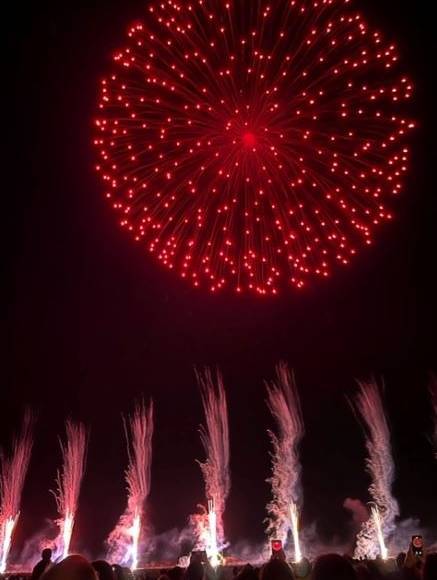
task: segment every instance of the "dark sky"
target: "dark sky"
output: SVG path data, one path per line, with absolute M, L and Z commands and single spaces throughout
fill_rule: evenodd
M 427 437 L 432 427 L 426 388 L 430 371 L 436 368 L 436 281 L 435 174 L 436 152 L 432 86 L 435 75 L 434 18 L 428 1 L 368 0 L 363 4 L 370 21 L 397 40 L 417 88 L 415 113 L 420 127 L 415 136 L 413 165 L 406 191 L 398 205 L 396 222 L 379 233 L 377 243 L 331 280 L 301 292 L 289 291 L 276 300 L 208 294 L 195 290 L 157 265 L 117 227 L 94 172 L 91 133 L 98 81 L 130 22 L 143 15 L 143 1 L 77 0 L 72 3 L 44 0 L 23 7 L 16 2 L 5 27 L 7 67 L 3 70 L 4 88 L 3 141 L 6 151 L 2 199 L 6 277 L 2 334 L 4 355 L 0 409 L 0 441 L 8 442 L 27 403 L 39 412 L 34 454 L 26 486 L 17 538 L 18 548 L 56 512 L 50 491 L 60 459 L 57 438 L 68 415 L 84 420 L 92 429 L 75 545 L 96 552 L 124 506 L 123 474 L 126 458 L 120 417 L 141 394 L 156 399 L 156 420 L 150 518 L 158 533 L 183 523 L 204 495 L 200 471 L 194 460 L 203 457 L 197 430 L 202 414 L 192 366 L 215 364 L 223 371 L 229 399 L 232 446 L 232 491 L 225 520 L 230 540 L 261 540 L 269 469 L 267 428 L 273 425 L 264 405 L 263 379 L 272 377 L 276 361 L 286 359 L 295 370 L 301 395 L 307 433 L 302 450 L 306 524 L 316 521 L 322 538 L 346 534 L 348 516 L 341 506 L 347 495 L 367 501 L 363 435 L 345 399 L 355 391 L 355 377 L 384 376 L 397 470 L 395 492 L 400 501 L 403 517 L 418 516 L 426 528 L 437 525 L 437 469 Z

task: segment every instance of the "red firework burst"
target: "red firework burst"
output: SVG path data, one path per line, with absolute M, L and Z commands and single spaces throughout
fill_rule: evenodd
M 397 48 L 370 29 L 348 0 L 193 0 L 189 1 L 165 0 L 150 4 L 145 20 L 130 27 L 127 45 L 114 56 L 114 70 L 102 81 L 95 141 L 99 154 L 99 170 L 114 209 L 120 214 L 120 224 L 162 262 L 196 285 L 216 291 L 225 287 L 262 294 L 274 293 L 287 284 L 301 287 L 313 277 L 327 277 L 337 263 L 346 265 L 361 246 L 371 243 L 374 227 L 391 218 L 391 198 L 400 192 L 410 156 L 406 141 L 413 124 L 402 111 L 412 92 L 412 83 L 398 70 Z

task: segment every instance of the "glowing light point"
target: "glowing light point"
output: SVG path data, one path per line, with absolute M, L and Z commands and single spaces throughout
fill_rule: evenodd
M 247 148 L 251 149 L 257 146 L 257 139 L 254 133 L 250 132 L 245 132 L 242 137 L 242 139 L 243 145 Z

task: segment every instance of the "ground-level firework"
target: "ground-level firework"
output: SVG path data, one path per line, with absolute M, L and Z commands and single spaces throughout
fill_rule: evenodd
M 151 468 L 152 458 L 152 439 L 154 426 L 153 417 L 153 405 L 151 401 L 147 407 L 143 401 L 136 408 L 132 415 L 124 418 L 124 423 L 127 445 L 129 463 L 125 473 L 128 495 L 127 506 L 117 525 L 108 538 L 108 559 L 112 562 L 131 566 L 134 570 L 138 567 L 141 537 L 145 525 L 144 518 L 144 511 L 145 503 L 150 491 Z
M 203 511 L 192 517 L 195 535 L 187 528 L 156 535 L 145 533 L 148 523 L 142 498 L 147 498 L 150 488 L 151 443 L 154 420 L 152 405 L 139 404 L 133 414 L 124 420 L 128 443 L 129 464 L 126 473 L 129 495 L 126 510 L 112 534 L 108 560 L 140 568 L 146 562 L 156 569 L 169 567 L 176 562 L 184 545 L 184 555 L 192 548 L 205 550 L 213 567 L 224 562 L 233 566 L 249 561 L 256 565 L 271 556 L 263 546 L 227 544 L 223 528 L 223 511 L 230 485 L 229 470 L 229 440 L 226 398 L 221 377 L 207 371 L 198 374 L 206 416 L 202 435 L 207 457 L 203 467 L 205 479 L 206 499 Z M 368 467 L 372 480 L 370 490 L 369 519 L 365 521 L 367 508 L 358 501 L 360 512 L 353 523 L 366 523 L 358 533 L 356 555 L 359 559 L 388 558 L 407 548 L 413 534 L 423 534 L 426 546 L 431 548 L 436 538 L 432 530 L 419 529 L 419 522 L 411 520 L 397 523 L 394 537 L 390 537 L 394 527 L 398 506 L 391 493 L 394 471 L 390 448 L 390 435 L 377 383 L 363 383 L 355 404 L 364 423 L 367 435 Z M 272 487 L 279 492 L 271 499 L 282 498 L 277 511 L 270 515 L 270 538 L 283 540 L 287 535 L 295 550 L 286 550 L 289 559 L 305 567 L 306 558 L 313 559 L 328 548 L 315 533 L 309 541 L 309 526 L 301 549 L 299 533 L 299 523 L 302 506 L 301 502 L 299 445 L 304 429 L 296 388 L 286 365 L 282 364 L 277 367 L 277 378 L 267 385 L 269 404 L 278 424 L 274 437 L 273 466 L 278 479 Z M 2 460 L 1 497 L 2 562 L 4 570 L 19 509 L 19 501 L 32 442 L 29 425 L 26 421 L 22 434 L 15 444 L 10 460 Z M 61 530 L 56 557 L 67 553 L 76 511 L 74 505 L 81 476 L 86 439 L 83 427 L 71 425 L 67 426 L 67 441 L 63 443 L 64 465 L 58 480 L 64 499 L 59 509 Z M 32 553 L 9 559 L 9 571 L 18 571 L 17 561 L 28 571 L 39 555 L 41 535 L 32 540 Z M 350 536 L 345 544 L 329 543 L 329 551 L 349 554 L 355 537 Z M 184 485 L 178 481 L 172 498 L 184 499 Z M 166 540 L 165 556 L 152 551 Z M 147 547 L 149 560 L 141 561 L 142 546 Z M 336 476 L 334 472 L 322 472 L 321 479 Z M 222 501 L 218 509 L 213 499 L 222 497 Z M 38 540 L 38 552 L 33 551 L 34 540 Z M 238 493 L 246 493 L 247 487 L 239 487 Z M 101 498 L 110 505 L 113 498 Z M 359 508 L 351 506 L 356 515 Z M 275 471 L 278 465 L 284 467 Z M 218 493 L 211 492 L 217 487 Z
M 229 459 L 230 455 L 229 438 L 228 415 L 226 396 L 221 375 L 217 372 L 216 381 L 208 368 L 201 372 L 196 372 L 198 382 L 201 394 L 205 417 L 205 425 L 201 426 L 200 431 L 201 438 L 206 454 L 206 461 L 200 464 L 205 482 L 205 491 L 208 501 L 208 513 L 195 516 L 192 520 L 196 526 L 196 538 L 199 548 L 206 550 L 211 563 L 217 565 L 220 558 L 220 552 L 226 544 L 223 521 L 223 516 L 230 487 L 230 480 Z
M 286 286 L 303 287 L 307 282 L 327 277 L 339 266 L 344 266 L 374 239 L 374 230 L 392 218 L 395 198 L 402 191 L 409 162 L 409 135 L 414 126 L 406 106 L 413 92 L 412 84 L 401 68 L 397 46 L 369 26 L 350 0 L 270 0 L 221 2 L 207 0 L 196 2 L 151 1 L 144 18 L 129 29 L 126 45 L 115 53 L 113 66 L 102 81 L 94 141 L 98 154 L 97 169 L 103 181 L 106 197 L 119 217 L 119 223 L 161 263 L 195 285 L 216 292 L 224 288 L 237 292 L 274 294 Z
M 11 547 L 13 534 L 15 528 L 19 517 L 20 511 L 21 496 L 30 460 L 33 443 L 33 418 L 28 411 L 24 418 L 21 432 L 17 438 L 13 441 L 12 450 L 9 456 L 2 451 L 0 458 L 0 573 L 3 574 L 7 568 L 8 558 Z
M 371 478 L 371 484 L 368 490 L 374 504 L 371 516 L 363 525 L 358 535 L 355 552 L 355 558 L 374 558 L 378 555 L 387 557 L 387 552 L 385 546 L 385 539 L 395 531 L 395 519 L 399 514 L 399 506 L 392 493 L 395 470 L 391 449 L 390 432 L 385 415 L 379 387 L 376 382 L 360 382 L 360 391 L 356 399 L 356 407 L 364 422 L 367 434 L 366 446 L 368 451 L 367 468 Z
M 388 551 L 386 546 L 384 534 L 383 529 L 383 525 L 381 520 L 381 516 L 377 505 L 371 507 L 371 516 L 376 534 L 379 546 L 379 554 L 382 559 L 387 559 L 388 555 Z
M 273 497 L 267 507 L 269 516 L 267 533 L 271 539 L 280 539 L 285 546 L 290 530 L 293 538 L 295 560 L 299 562 L 302 556 L 301 552 L 298 527 L 299 515 L 302 505 L 301 466 L 299 458 L 299 445 L 304 433 L 304 429 L 299 398 L 294 380 L 286 364 L 281 362 L 277 367 L 277 376 L 275 381 L 267 384 L 267 402 L 270 410 L 277 423 L 277 434 L 271 431 L 270 434 L 273 446 L 271 483 Z
M 87 432 L 85 427 L 81 422 L 76 423 L 71 420 L 67 420 L 66 425 L 66 437 L 64 442 L 61 438 L 60 443 L 63 460 L 62 469 L 58 472 L 57 481 L 57 490 L 54 492 L 59 516 L 57 521 L 60 531 L 58 537 L 55 541 L 56 557 L 65 558 L 69 555 L 70 547 L 75 521 L 82 481 L 85 469 L 87 444 Z

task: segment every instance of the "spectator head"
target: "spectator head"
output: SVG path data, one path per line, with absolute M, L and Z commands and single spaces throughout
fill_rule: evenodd
M 309 576 L 311 569 L 311 565 L 308 559 L 304 557 L 297 563 L 293 564 L 293 569 L 294 573 L 297 578 L 305 578 Z
M 266 564 L 264 566 L 261 571 L 261 580 L 294 580 L 294 576 L 292 570 L 285 561 L 278 559 L 272 559 Z
M 46 548 L 42 550 L 41 557 L 43 561 L 51 561 L 52 555 L 52 551 L 50 548 Z
M 196 560 L 191 562 L 187 568 L 186 568 L 184 576 L 185 580 L 203 580 L 204 571 L 202 563 Z
M 399 569 L 403 568 L 406 558 L 406 554 L 405 552 L 401 552 L 397 555 L 396 559 L 396 563 Z
M 94 569 L 88 561 L 81 556 L 75 555 L 71 555 L 51 568 L 42 576 L 43 580 L 98 580 L 98 577 Z
M 93 568 L 97 573 L 99 580 L 114 580 L 115 578 L 113 569 L 109 563 L 103 560 L 99 560 L 92 563 Z
M 184 574 L 184 570 L 183 568 L 179 566 L 175 566 L 175 567 L 170 569 L 167 574 L 170 579 L 171 580 L 181 580 Z
M 316 561 L 313 569 L 312 580 L 337 580 L 356 580 L 357 576 L 354 568 L 350 561 L 337 554 L 330 554 L 319 557 Z
M 258 575 L 254 568 L 249 563 L 242 568 L 237 576 L 237 580 L 258 580 Z

